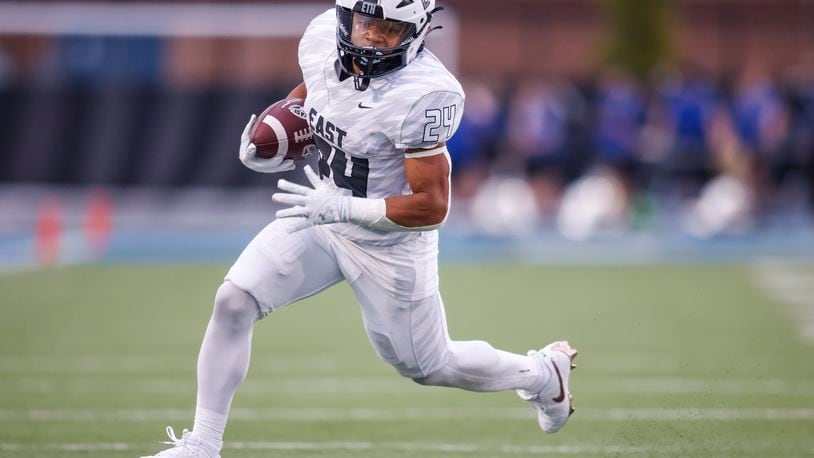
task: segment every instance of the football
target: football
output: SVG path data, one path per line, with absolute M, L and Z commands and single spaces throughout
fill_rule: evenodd
M 250 137 L 257 149 L 256 157 L 267 159 L 281 154 L 287 159 L 299 160 L 303 159 L 316 149 L 313 138 L 303 106 L 305 100 L 297 98 L 281 100 L 268 107 L 259 115 L 257 120 L 250 132 Z

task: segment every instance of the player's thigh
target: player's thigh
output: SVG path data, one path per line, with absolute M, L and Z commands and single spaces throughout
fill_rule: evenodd
M 379 357 L 396 368 L 401 375 L 412 378 L 422 378 L 441 368 L 447 362 L 449 340 L 444 309 L 440 293 L 421 300 L 413 301 L 399 300 L 363 273 L 351 286 L 359 300 L 366 332 Z
M 340 281 L 343 277 L 335 259 L 316 227 L 312 227 L 289 234 L 286 229 L 291 223 L 284 219 L 277 219 L 264 228 L 248 245 L 226 275 L 226 279 L 254 296 L 258 303 L 262 316 L 296 301 L 312 295 Z

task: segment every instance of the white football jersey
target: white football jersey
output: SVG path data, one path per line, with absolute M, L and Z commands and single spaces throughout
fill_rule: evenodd
M 320 151 L 319 172 L 323 180 L 331 180 L 350 195 L 369 198 L 382 198 L 410 194 L 410 189 L 404 171 L 405 149 L 429 148 L 450 139 L 458 128 L 463 111 L 464 93 L 459 83 L 433 54 L 425 49 L 407 66 L 386 76 L 371 79 L 368 89 L 362 92 L 355 89 L 353 78 L 339 79 L 336 33 L 337 23 L 335 9 L 330 9 L 313 20 L 302 37 L 299 47 L 299 62 L 307 89 L 307 96 L 304 107 Z M 331 230 L 353 241 L 378 245 L 391 245 L 419 237 L 421 233 L 409 232 L 389 233 L 369 230 L 349 223 L 329 225 Z

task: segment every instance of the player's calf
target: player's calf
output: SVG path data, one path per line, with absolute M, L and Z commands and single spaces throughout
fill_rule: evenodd
M 442 364 L 422 378 L 414 379 L 417 383 L 424 385 L 453 387 L 476 392 L 493 392 L 519 389 L 532 389 L 541 383 L 537 362 L 526 356 L 516 354 L 497 349 L 486 341 L 448 341 L 445 351 Z

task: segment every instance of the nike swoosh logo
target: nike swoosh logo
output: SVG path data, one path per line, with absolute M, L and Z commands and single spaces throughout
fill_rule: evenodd
M 374 107 L 370 106 L 365 106 L 361 101 L 358 105 L 358 108 L 363 109 L 371 109 Z
M 552 360 L 552 364 L 555 370 L 558 379 L 560 392 L 557 397 L 552 398 L 553 401 L 558 403 L 563 401 L 565 397 L 563 382 L 561 374 L 556 364 Z

